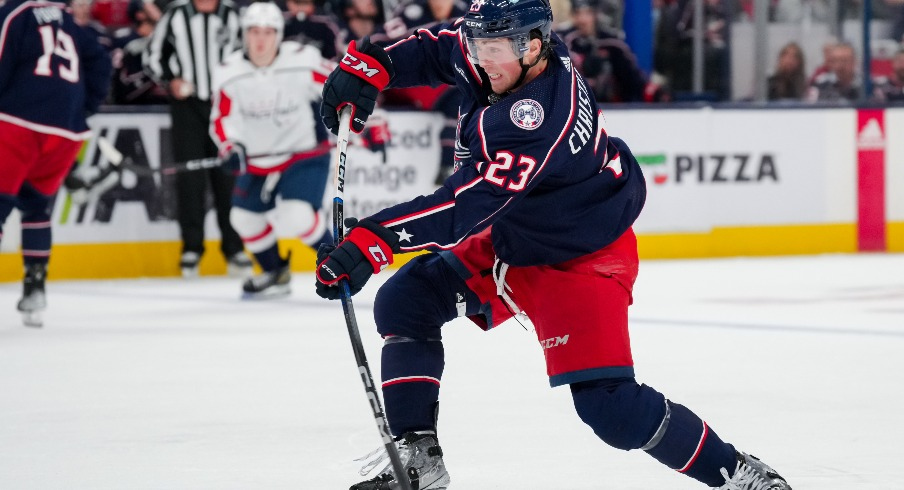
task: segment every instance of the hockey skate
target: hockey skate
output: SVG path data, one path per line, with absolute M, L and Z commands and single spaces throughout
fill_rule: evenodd
M 790 486 L 784 478 L 780 476 L 777 472 L 754 456 L 741 452 L 737 452 L 738 461 L 734 474 L 729 478 L 727 468 L 721 468 L 721 474 L 726 480 L 726 484 L 718 488 L 718 490 L 791 490 Z
M 277 269 L 271 271 L 267 271 L 249 278 L 243 284 L 243 292 L 242 299 L 270 299 L 289 295 L 291 291 L 289 284 L 291 280 L 291 274 L 288 257 L 282 263 Z
M 199 273 L 198 265 L 201 257 L 199 253 L 190 251 L 182 252 L 179 263 L 182 277 L 187 279 L 198 277 Z
M 249 278 L 253 273 L 253 264 L 250 258 L 243 252 L 238 252 L 227 258 L 227 274 L 229 277 L 242 278 Z
M 450 479 L 442 459 L 442 452 L 434 432 L 407 432 L 396 443 L 401 461 L 413 490 L 444 490 L 448 488 Z M 399 486 L 392 471 L 391 464 L 387 464 L 377 477 L 351 486 L 349 490 L 397 490 Z M 383 450 L 377 457 L 362 468 L 362 475 L 366 475 L 382 461 L 388 458 L 388 454 Z M 376 455 L 378 451 L 361 459 L 366 459 Z
M 23 314 L 23 321 L 26 326 L 33 327 L 43 327 L 43 322 L 42 313 L 46 308 L 45 286 L 46 272 L 46 264 L 33 264 L 26 266 L 25 276 L 23 280 L 23 296 L 17 304 L 17 309 Z

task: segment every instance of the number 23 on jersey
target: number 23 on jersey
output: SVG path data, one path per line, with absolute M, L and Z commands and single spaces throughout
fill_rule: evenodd
M 537 163 L 535 159 L 527 155 L 515 155 L 508 151 L 497 151 L 495 160 L 488 165 L 484 177 L 486 181 L 513 192 L 518 192 L 523 190 L 535 168 Z M 512 172 L 513 168 L 517 170 Z

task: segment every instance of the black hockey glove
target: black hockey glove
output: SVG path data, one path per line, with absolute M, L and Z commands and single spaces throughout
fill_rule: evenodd
M 373 274 L 381 271 L 393 262 L 393 254 L 399 252 L 399 238 L 397 233 L 372 221 L 364 220 L 358 222 L 352 218 L 345 222 L 351 229 L 347 237 L 338 246 L 322 245 L 318 251 L 316 275 L 316 291 L 319 296 L 328 299 L 339 299 L 341 295 L 339 285 L 340 280 L 347 279 L 352 296 L 360 291 Z
M 374 110 L 378 94 L 387 86 L 394 75 L 394 71 L 391 60 L 383 48 L 370 43 L 369 38 L 365 37 L 359 44 L 354 40 L 349 44 L 347 52 L 337 67 L 330 75 L 324 84 L 321 116 L 327 128 L 334 134 L 338 134 L 339 119 L 338 111 L 347 105 L 352 105 L 351 128 L 355 133 L 361 133 L 368 118 Z
M 245 147 L 239 143 L 234 143 L 232 147 L 222 160 L 220 167 L 222 171 L 230 175 L 237 176 L 244 174 L 247 170 L 247 157 Z

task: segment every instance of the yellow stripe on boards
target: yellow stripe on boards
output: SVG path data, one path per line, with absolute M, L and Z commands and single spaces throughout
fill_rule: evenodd
M 706 233 L 670 234 L 647 234 L 638 236 L 638 246 L 641 259 L 663 259 L 750 256 L 796 255 L 830 253 L 852 253 L 857 251 L 856 224 L 830 224 L 828 225 L 795 225 L 740 227 L 717 227 Z
M 886 229 L 887 251 L 890 252 L 904 252 L 904 222 L 890 222 L 886 224 Z
M 144 243 L 70 244 L 57 244 L 53 246 L 47 280 L 68 279 L 101 279 L 155 277 L 172 277 L 181 275 L 178 264 L 181 251 L 181 242 L 148 242 Z M 285 256 L 287 249 L 292 251 L 292 270 L 298 272 L 313 272 L 317 253 L 297 240 L 280 240 L 281 253 Z M 199 265 L 200 275 L 226 275 L 226 263 L 219 249 L 219 241 L 206 241 L 205 246 L 206 251 Z M 21 255 L 17 253 L 1 253 L 0 258 L 0 282 L 21 281 L 23 272 Z M 418 254 L 403 254 L 395 257 L 394 267 L 399 267 Z
M 857 249 L 856 224 L 829 224 L 825 225 L 795 225 L 740 227 L 717 227 L 706 233 L 642 234 L 638 236 L 640 259 L 668 259 L 747 256 L 803 255 L 829 253 L 855 253 Z M 54 244 L 48 279 L 99 279 L 153 277 L 173 277 L 179 275 L 178 260 L 181 248 L 179 242 L 153 242 L 149 243 L 83 244 Z M 283 255 L 288 250 L 292 250 L 292 270 L 298 272 L 310 272 L 314 270 L 316 253 L 296 240 L 287 239 L 279 241 Z M 200 265 L 200 275 L 222 275 L 226 273 L 226 264 L 220 252 L 218 240 L 205 243 L 206 251 Z M 21 256 L 17 253 L 2 253 L 0 257 L 0 282 L 20 281 L 22 276 Z M 904 252 L 904 221 L 887 225 L 888 252 Z M 405 254 L 396 256 L 393 268 L 399 267 L 419 254 Z

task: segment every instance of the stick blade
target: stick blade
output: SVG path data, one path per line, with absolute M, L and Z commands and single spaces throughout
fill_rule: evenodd
M 103 137 L 97 137 L 96 142 L 99 150 L 104 157 L 114 166 L 119 166 L 122 162 L 124 158 L 121 152 L 120 153 L 110 141 Z

